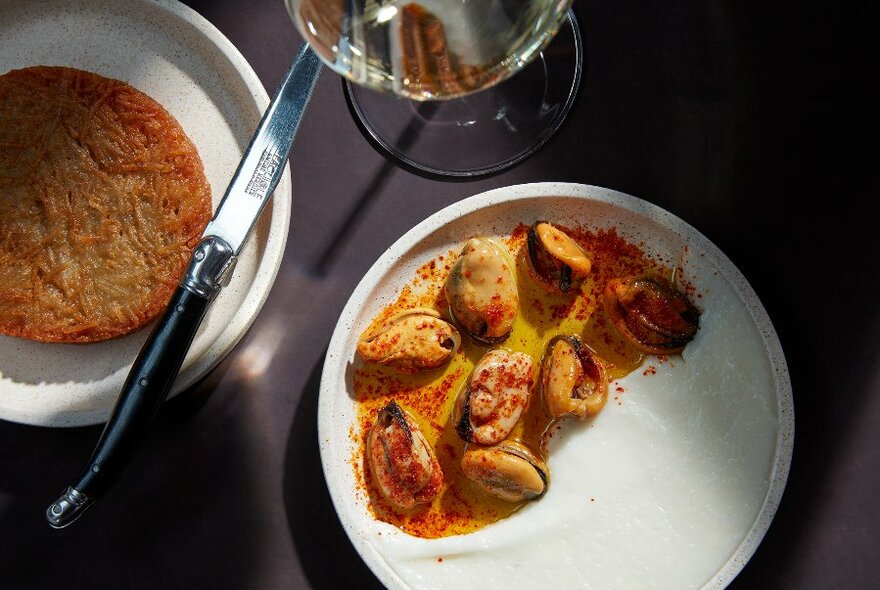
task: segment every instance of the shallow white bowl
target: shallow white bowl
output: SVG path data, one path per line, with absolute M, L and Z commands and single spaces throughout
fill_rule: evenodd
M 793 445 L 794 419 L 790 381 L 783 353 L 772 324 L 750 285 L 724 254 L 691 226 L 669 213 L 640 199 L 605 189 L 575 184 L 539 183 L 492 190 L 454 204 L 416 226 L 385 252 L 357 287 L 341 315 L 327 353 L 319 398 L 319 434 L 322 463 L 334 506 L 355 548 L 382 582 L 392 588 L 442 588 L 480 586 L 480 590 L 547 587 L 632 588 L 712 588 L 727 585 L 751 557 L 774 516 L 787 478 Z M 625 388 L 620 404 L 610 404 L 587 429 L 573 423 L 554 439 L 550 462 L 552 483 L 547 494 L 507 519 L 468 535 L 429 540 L 413 537 L 371 517 L 364 494 L 358 492 L 350 459 L 357 449 L 348 429 L 357 427 L 353 390 L 356 339 L 374 316 L 411 280 L 418 266 L 460 245 L 473 234 L 505 235 L 521 222 L 529 224 L 541 218 L 594 229 L 615 227 L 620 235 L 661 259 L 680 263 L 685 276 L 701 295 L 701 331 L 681 356 L 662 363 L 650 356 L 644 363 L 656 367 L 656 375 L 637 370 L 615 384 Z
M 4 45 L 0 57 L 0 73 L 35 65 L 58 65 L 78 68 L 125 81 L 158 101 L 177 119 L 200 153 L 212 189 L 214 206 L 219 202 L 270 99 L 253 70 L 231 43 L 212 25 L 181 2 L 161 0 L 40 0 L 30 1 L 0 0 L 0 37 Z M 79 426 L 106 421 L 132 362 L 150 331 L 148 327 L 126 337 L 106 342 L 86 345 L 47 344 L 0 336 L 0 419 L 45 426 Z M 212 305 L 170 394 L 174 395 L 194 383 L 224 358 L 252 323 L 268 295 L 282 259 L 290 218 L 291 188 L 288 169 L 239 260 L 232 281 Z

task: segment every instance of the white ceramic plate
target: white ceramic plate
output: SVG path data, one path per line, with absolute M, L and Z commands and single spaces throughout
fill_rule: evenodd
M 341 316 L 327 353 L 320 390 L 319 429 L 321 455 L 331 497 L 346 531 L 359 553 L 383 583 L 392 588 L 454 588 L 479 584 L 481 590 L 550 587 L 631 588 L 712 588 L 725 586 L 751 557 L 773 518 L 786 481 L 792 452 L 794 423 L 791 387 L 784 357 L 772 324 L 750 285 L 727 257 L 692 227 L 662 209 L 628 195 L 585 185 L 542 183 L 498 189 L 458 202 L 427 219 L 397 241 L 374 265 L 352 295 Z M 418 266 L 480 234 L 507 234 L 518 222 L 531 223 L 539 218 L 597 229 L 615 227 L 620 235 L 664 260 L 681 261 L 686 279 L 701 293 L 701 329 L 682 357 L 663 363 L 647 358 L 658 372 L 647 376 L 639 369 L 620 381 L 626 392 L 599 415 L 590 428 L 568 428 L 554 440 L 550 455 L 552 482 L 547 495 L 504 520 L 469 535 L 430 540 L 415 538 L 371 517 L 348 461 L 356 449 L 348 430 L 357 424 L 352 385 L 356 339 L 369 322 L 411 280 Z
M 127 82 L 161 103 L 178 121 L 195 144 L 203 161 L 216 208 L 269 100 L 256 74 L 234 46 L 213 26 L 189 8 L 175 1 L 117 0 L 0 0 L 0 38 L 4 47 L 0 55 L 0 73 L 34 65 L 59 65 L 82 69 Z M 74 426 L 105 422 L 131 365 L 148 334 L 150 327 L 123 338 L 89 345 L 44 344 L 0 336 L 0 419 L 46 426 Z M 288 169 L 239 261 L 232 280 L 213 304 L 174 385 L 172 395 L 189 386 L 215 366 L 230 351 L 252 323 L 267 296 L 281 262 L 289 224 L 291 189 Z

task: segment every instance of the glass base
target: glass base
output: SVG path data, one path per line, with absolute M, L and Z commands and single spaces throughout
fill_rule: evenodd
M 472 95 L 452 100 L 421 102 L 377 92 L 344 80 L 345 96 L 363 134 L 383 155 L 405 168 L 428 175 L 470 177 L 492 174 L 508 168 L 530 156 L 552 137 L 564 120 L 574 102 L 581 81 L 583 66 L 583 41 L 573 12 L 569 10 L 567 20 L 549 45 L 525 68 L 502 83 Z

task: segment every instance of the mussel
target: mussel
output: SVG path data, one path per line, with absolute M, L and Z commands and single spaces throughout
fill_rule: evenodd
M 604 406 L 607 400 L 608 380 L 604 362 L 585 344 L 575 335 L 561 335 L 553 338 L 548 343 L 542 363 L 541 374 L 542 395 L 547 409 L 554 418 L 558 418 L 569 415 L 575 416 L 583 420 L 595 416 Z
M 380 410 L 374 423 L 367 434 L 366 451 L 370 470 L 383 495 L 393 506 L 403 510 L 410 509 L 419 504 L 430 503 L 440 492 L 443 480 L 443 474 L 436 456 L 412 416 L 402 409 L 394 400 Z
M 604 306 L 607 314 L 618 331 L 644 352 L 655 354 L 672 354 L 680 352 L 695 336 L 699 328 L 699 311 L 683 292 L 678 291 L 666 278 L 654 276 L 641 276 L 609 280 L 604 293 Z
M 531 276 L 548 291 L 556 293 L 566 293 L 580 284 L 590 271 L 591 261 L 578 243 L 563 231 L 546 221 L 537 221 L 529 230 L 527 238 L 528 266 Z
M 518 311 L 519 299 L 515 277 L 507 255 L 498 244 L 484 237 L 475 237 L 467 242 L 451 270 L 444 288 L 451 316 L 463 331 L 480 343 L 493 344 L 503 341 L 510 334 Z
M 487 352 L 477 364 L 468 384 L 462 391 L 456 401 L 454 418 L 459 436 L 464 440 L 484 445 L 493 445 L 507 438 L 527 405 L 534 380 L 533 359 L 526 353 L 496 349 Z
M 426 308 L 414 308 L 394 315 L 377 328 L 364 333 L 357 345 L 357 350 L 365 362 L 376 363 L 391 366 L 404 373 L 414 373 L 420 370 L 437 368 L 450 360 L 461 344 L 461 338 L 457 329 L 451 324 L 443 320 L 436 311 Z
M 524 445 L 514 441 L 506 441 L 490 448 L 478 447 L 469 448 L 462 457 L 461 466 L 464 474 L 484 492 L 510 502 L 517 502 L 538 497 L 545 493 L 549 480 L 549 471 L 544 461 Z

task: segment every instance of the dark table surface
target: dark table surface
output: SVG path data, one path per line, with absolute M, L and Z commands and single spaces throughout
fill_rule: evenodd
M 52 531 L 42 518 L 45 507 L 82 467 L 101 428 L 45 429 L 0 421 L 0 587 L 222 588 L 377 587 L 378 583 L 349 543 L 335 515 L 321 472 L 316 429 L 318 389 L 325 350 L 340 310 L 366 270 L 400 235 L 425 217 L 462 198 L 495 187 L 531 181 L 568 181 L 604 186 L 644 198 L 686 220 L 722 249 L 751 282 L 777 329 L 791 373 L 796 415 L 796 443 L 788 484 L 776 518 L 752 560 L 732 584 L 734 588 L 875 588 L 880 586 L 880 503 L 875 500 L 880 481 L 880 338 L 874 201 L 878 195 L 877 94 L 869 86 L 877 67 L 866 67 L 870 49 L 867 14 L 817 2 L 791 4 L 696 1 L 576 0 L 575 6 L 586 41 L 587 64 L 582 93 L 561 132 L 536 155 L 503 174 L 469 182 L 445 182 L 418 176 L 391 165 L 365 141 L 346 109 L 340 78 L 325 69 L 296 142 L 291 163 L 294 199 L 290 236 L 280 273 L 263 311 L 238 347 L 199 384 L 166 404 L 145 443 L 115 487 L 76 526 Z M 300 44 L 280 0 L 188 0 L 238 47 L 271 92 Z M 242 351 L 263 347 L 279 324 L 286 329 L 264 373 L 248 372 Z

